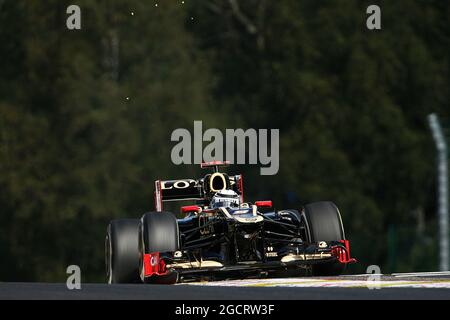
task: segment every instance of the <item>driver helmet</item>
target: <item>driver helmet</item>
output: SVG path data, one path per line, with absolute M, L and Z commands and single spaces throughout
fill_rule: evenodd
M 232 208 L 241 206 L 240 205 L 240 198 L 238 194 L 234 191 L 232 190 L 221 190 L 215 194 L 211 200 L 210 207 L 213 208 L 224 207 L 228 207 Z

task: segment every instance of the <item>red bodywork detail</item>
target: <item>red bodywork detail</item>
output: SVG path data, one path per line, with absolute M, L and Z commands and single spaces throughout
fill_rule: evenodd
M 267 200 L 265 201 L 256 201 L 255 204 L 257 207 L 262 207 L 271 208 L 272 206 L 272 202 L 271 200 Z
M 163 208 L 162 199 L 161 181 L 156 179 L 155 184 L 154 200 L 155 204 L 155 211 L 159 211 L 158 212 L 162 211 Z
M 240 194 L 241 199 L 241 203 L 244 203 L 244 198 L 243 181 L 243 175 L 241 174 L 239 179 L 238 186 L 238 190 Z
M 168 273 L 165 263 L 163 259 L 160 259 L 159 252 L 154 252 L 156 253 L 144 254 L 143 260 L 144 268 L 144 276 L 147 277 L 154 275 L 160 276 L 165 275 Z
M 350 257 L 350 250 L 349 241 L 347 240 L 340 240 L 339 242 L 343 244 L 341 245 L 334 246 L 330 249 L 332 249 L 332 255 L 336 257 L 339 261 L 341 263 L 346 264 L 350 264 L 355 263 L 358 261 L 355 259 Z
M 181 207 L 181 211 L 182 213 L 197 212 L 197 213 L 202 209 L 199 206 L 193 205 L 188 205 L 190 206 L 185 206 Z
M 215 161 L 201 163 L 201 168 L 203 168 L 215 166 L 228 166 L 230 163 L 230 161 L 219 161 L 215 160 Z

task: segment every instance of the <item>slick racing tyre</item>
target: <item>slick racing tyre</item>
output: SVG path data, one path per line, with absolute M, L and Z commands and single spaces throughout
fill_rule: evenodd
M 117 220 L 114 220 L 108 225 L 105 243 L 105 254 L 107 281 L 109 284 L 116 283 L 132 283 L 139 282 L 139 240 L 138 235 L 140 220 L 138 219 L 121 219 Z
M 157 276 L 146 279 L 144 276 L 144 271 L 143 258 L 144 254 L 159 252 L 162 257 L 166 253 L 172 253 L 178 250 L 180 246 L 179 239 L 179 230 L 176 217 L 171 212 L 150 212 L 142 215 L 139 231 L 139 251 L 140 261 L 139 265 L 140 271 L 140 277 L 143 282 L 147 282 L 163 284 L 171 284 L 177 282 L 177 274 L 173 272 L 163 276 Z
M 302 214 L 305 225 L 307 238 L 309 242 L 330 241 L 337 241 L 345 239 L 345 235 L 341 217 L 338 209 L 334 203 L 330 202 L 317 202 L 306 205 Z M 345 271 L 346 265 L 337 261 L 335 262 L 312 265 L 312 273 L 316 276 L 332 276 L 339 275 Z

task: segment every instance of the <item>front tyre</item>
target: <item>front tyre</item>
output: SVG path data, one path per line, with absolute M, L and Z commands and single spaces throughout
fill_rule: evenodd
M 105 249 L 106 271 L 107 281 L 109 284 L 118 283 L 132 283 L 139 282 L 139 237 L 138 239 L 140 222 L 139 219 L 120 219 L 111 221 L 107 228 L 107 232 L 105 242 Z
M 162 257 L 166 254 L 170 254 L 180 249 L 178 223 L 176 217 L 171 212 L 150 212 L 142 215 L 139 231 L 140 271 L 140 277 L 142 282 L 148 282 L 162 284 L 172 284 L 177 282 L 178 276 L 176 272 L 169 272 L 168 274 L 160 276 L 152 276 L 147 279 L 144 275 L 144 269 L 143 260 L 144 254 L 149 254 L 159 252 Z
M 340 213 L 336 205 L 332 202 L 318 202 L 305 205 L 302 215 L 305 226 L 307 238 L 309 242 L 332 241 L 336 241 L 345 240 L 345 234 Z M 334 276 L 342 274 L 346 270 L 346 265 L 337 261 L 325 263 L 312 266 L 312 273 L 316 276 Z

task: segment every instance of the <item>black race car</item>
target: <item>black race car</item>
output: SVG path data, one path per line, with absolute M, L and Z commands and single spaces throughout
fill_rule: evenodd
M 125 219 L 113 220 L 108 226 L 105 244 L 107 283 L 125 283 L 142 282 L 167 284 L 198 279 L 242 278 L 260 276 L 303 274 L 322 275 L 340 275 L 348 264 L 356 262 L 350 255 L 349 243 L 346 239 L 340 213 L 336 205 L 331 202 L 319 202 L 308 204 L 298 210 L 290 209 L 276 211 L 270 210 L 273 201 L 244 202 L 243 182 L 242 175 L 229 176 L 220 172 L 218 168 L 228 163 L 214 161 L 202 164 L 203 168 L 213 168 L 214 172 L 199 179 L 161 180 L 155 181 L 155 211 L 144 214 L 140 219 Z M 196 204 L 181 207 L 182 219 L 177 219 L 174 213 L 163 211 L 163 203 L 167 201 L 185 201 L 190 200 Z

